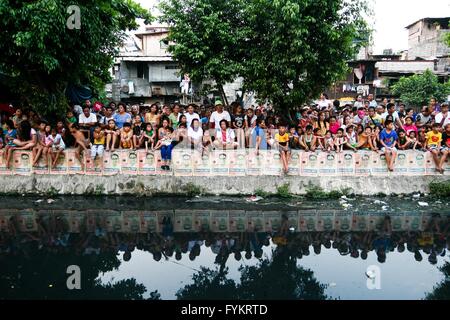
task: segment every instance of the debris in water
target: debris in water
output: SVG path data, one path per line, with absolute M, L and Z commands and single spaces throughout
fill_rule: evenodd
M 428 206 L 430 205 L 426 202 L 418 202 L 419 206 L 424 206 L 422 207 Z
M 416 198 L 420 198 L 420 194 L 415 194 L 411 197 Z
M 385 211 L 387 211 L 389 208 L 389 206 L 385 205 L 386 206 L 382 206 L 382 210 Z
M 376 200 L 375 199 L 374 204 L 388 204 L 385 202 L 380 200 Z
M 247 202 L 257 202 L 261 200 L 263 200 L 263 198 L 259 196 L 251 196 L 251 197 L 246 199 Z
M 36 200 L 35 203 L 40 203 L 44 201 L 43 199 L 38 199 L 40 200 Z
M 50 204 L 56 201 L 57 200 L 52 199 L 48 199 L 47 202 L 49 204 Z
M 334 282 L 331 282 L 329 285 L 329 287 L 335 287 L 338 285 Z

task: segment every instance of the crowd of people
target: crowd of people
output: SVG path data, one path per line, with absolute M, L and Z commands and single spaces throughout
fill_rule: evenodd
M 30 250 L 42 250 L 55 253 L 66 253 L 72 251 L 79 255 L 98 255 L 104 253 L 120 254 L 124 261 L 129 261 L 134 251 L 139 250 L 151 253 L 156 261 L 173 258 L 177 261 L 181 260 L 183 255 L 187 255 L 192 262 L 201 254 L 201 250 L 211 250 L 216 257 L 216 263 L 225 264 L 228 259 L 240 260 L 263 257 L 263 249 L 275 243 L 279 248 L 287 248 L 293 257 L 298 259 L 314 254 L 318 255 L 324 250 L 337 250 L 340 255 L 365 260 L 371 252 L 375 253 L 379 263 L 385 263 L 389 252 L 410 252 L 416 261 L 422 261 L 425 254 L 430 264 L 436 264 L 439 256 L 445 256 L 450 247 L 450 216 L 435 214 L 422 231 L 392 231 L 392 220 L 387 214 L 377 229 L 372 231 L 327 231 L 299 232 L 292 230 L 287 216 L 283 214 L 280 226 L 270 232 L 264 232 L 256 226 L 241 232 L 214 233 L 204 226 L 200 232 L 191 232 L 175 233 L 172 217 L 168 215 L 163 218 L 160 233 L 149 229 L 147 233 L 107 231 L 108 227 L 104 215 L 97 214 L 94 224 L 80 223 L 80 233 L 69 232 L 69 227 L 63 217 L 57 214 L 38 213 L 37 218 L 37 231 L 21 233 L 18 218 L 14 215 L 9 218 L 8 228 L 0 231 L 0 257 L 4 255 L 22 255 L 31 256 Z
M 257 155 L 260 150 L 275 149 L 280 151 L 284 172 L 288 172 L 291 150 L 303 150 L 307 152 L 342 152 L 346 150 L 367 150 L 385 154 L 388 169 L 393 172 L 398 150 L 418 150 L 432 153 L 437 172 L 443 174 L 450 149 L 450 116 L 448 103 L 439 104 L 434 98 L 418 112 L 394 100 L 375 101 L 371 94 L 365 99 L 361 96 L 357 97 L 354 103 L 343 105 L 338 100 L 332 101 L 324 93 L 316 103 L 296 109 L 295 115 L 283 115 L 264 104 L 246 109 L 236 102 L 226 109 L 221 101 L 216 101 L 214 106 L 191 104 L 185 107 L 179 104 L 163 105 L 156 103 L 149 106 L 110 103 L 106 106 L 86 100 L 82 106 L 76 105 L 69 108 L 65 119 L 47 121 L 31 110 L 16 109 L 14 115 L 2 114 L 3 131 L 0 140 L 7 166 L 10 167 L 13 150 L 32 150 L 32 163 L 36 166 L 42 157 L 54 167 L 65 148 L 76 148 L 76 153 L 82 164 L 82 155 L 101 159 L 105 152 L 112 152 L 118 149 L 132 150 L 143 149 L 147 152 L 161 151 L 162 170 L 170 170 L 173 147 L 178 146 L 204 152 L 221 149 L 253 148 Z

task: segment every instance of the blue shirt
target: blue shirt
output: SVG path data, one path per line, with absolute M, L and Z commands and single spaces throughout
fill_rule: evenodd
M 114 119 L 118 128 L 120 129 L 123 127 L 124 123 L 128 122 L 131 123 L 131 115 L 127 113 L 126 113 L 122 115 L 118 113 L 117 112 L 114 116 Z
M 382 140 L 387 147 L 391 147 L 394 143 L 394 142 L 398 140 L 398 136 L 396 132 L 393 130 L 389 133 L 388 134 L 385 128 L 380 134 L 380 140 Z
M 264 130 L 258 126 L 256 126 L 253 131 L 252 134 L 252 146 L 255 147 L 256 147 L 257 139 L 258 136 L 261 137 L 261 142 L 259 148 L 261 150 L 267 150 L 267 146 L 266 135 Z

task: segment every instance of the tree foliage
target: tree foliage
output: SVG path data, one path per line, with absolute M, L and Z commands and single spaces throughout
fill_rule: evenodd
M 10 76 L 9 84 L 13 91 L 21 96 L 23 102 L 34 107 L 39 111 L 49 114 L 57 111 L 61 112 L 65 110 L 67 103 L 64 92 L 68 84 L 87 85 L 95 90 L 101 90 L 110 79 L 109 71 L 118 47 L 123 40 L 126 29 L 136 29 L 138 26 L 136 18 L 141 18 L 149 22 L 152 18 L 149 12 L 130 0 L 87 0 L 76 3 L 80 7 L 81 29 L 69 29 L 66 24 L 71 14 L 67 12 L 67 8 L 75 3 L 69 0 L 42 0 L 36 1 L 6 0 L 0 2 L 0 52 L 0 71 Z
M 394 95 L 398 95 L 402 101 L 411 106 L 420 107 L 428 104 L 431 98 L 433 97 L 440 101 L 445 100 L 450 93 L 450 82 L 444 83 L 439 83 L 438 77 L 428 70 L 421 75 L 417 74 L 409 77 L 403 77 L 391 88 Z
M 450 298 L 450 263 L 446 262 L 443 266 L 438 269 L 443 273 L 444 279 L 438 284 L 433 288 L 432 292 L 428 293 L 426 296 L 426 300 L 449 300 Z
M 369 12 L 365 0 L 233 0 L 229 1 L 211 0 L 166 0 L 161 7 L 163 15 L 161 20 L 169 24 L 171 45 L 170 50 L 184 72 L 192 74 L 197 81 L 213 79 L 220 85 L 233 80 L 238 76 L 244 77 L 244 89 L 257 92 L 259 98 L 271 100 L 277 107 L 286 110 L 316 96 L 344 74 L 347 69 L 346 61 L 352 58 L 360 46 L 366 43 L 370 34 L 363 15 Z

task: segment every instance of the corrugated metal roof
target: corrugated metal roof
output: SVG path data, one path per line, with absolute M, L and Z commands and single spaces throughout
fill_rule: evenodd
M 117 60 L 122 61 L 142 62 L 171 62 L 173 61 L 172 57 L 168 56 L 161 56 L 157 57 L 153 56 L 120 56 L 122 57 L 117 57 Z

